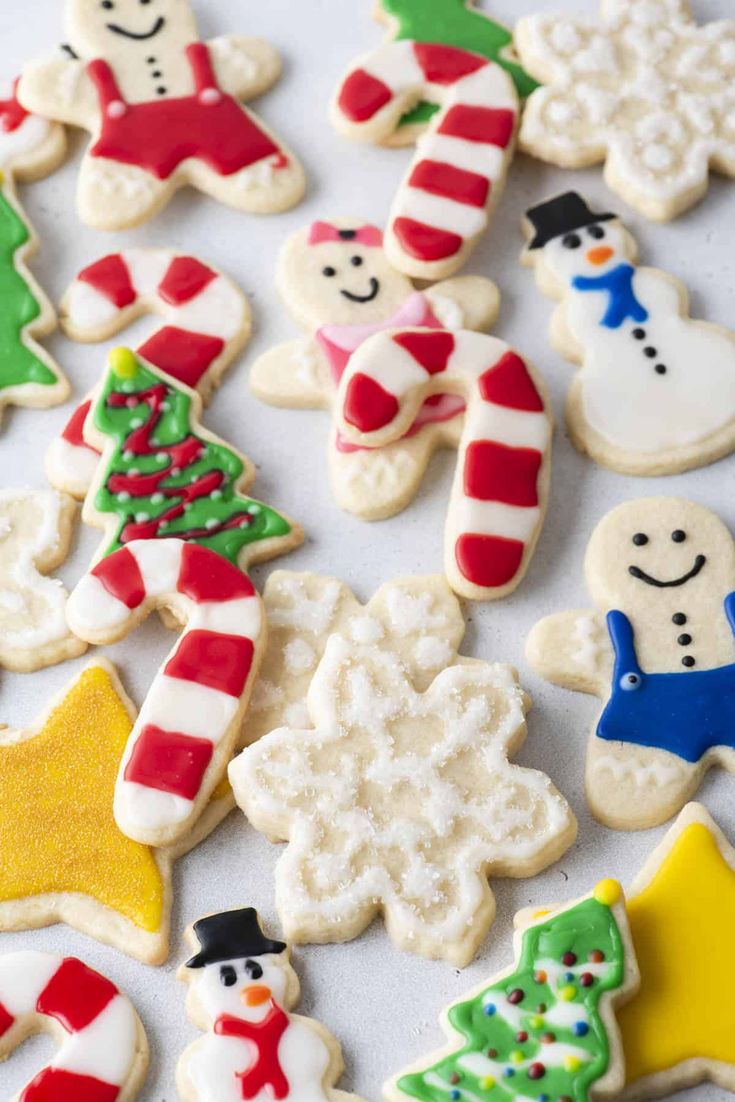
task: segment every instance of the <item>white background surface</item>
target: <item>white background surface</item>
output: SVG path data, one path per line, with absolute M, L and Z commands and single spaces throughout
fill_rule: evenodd
M 622 210 L 641 247 L 642 259 L 682 277 L 691 288 L 693 315 L 732 325 L 735 183 L 713 178 L 706 202 L 667 227 L 647 223 L 607 193 L 598 170 L 568 174 L 518 156 L 493 228 L 466 268 L 497 280 L 503 301 L 496 332 L 537 364 L 549 381 L 558 422 L 549 516 L 532 565 L 519 591 L 504 602 L 469 607 L 465 653 L 516 664 L 535 704 L 520 761 L 546 770 L 573 805 L 580 827 L 577 843 L 557 865 L 532 881 L 495 881 L 499 915 L 476 961 L 461 974 L 444 963 L 429 963 L 394 950 L 379 922 L 353 944 L 298 949 L 294 960 L 304 986 L 300 1010 L 323 1021 L 342 1042 L 347 1070 L 340 1085 L 377 1101 L 382 1080 L 443 1041 L 436 1017 L 445 1004 L 510 960 L 511 917 L 520 907 L 583 895 L 603 875 L 629 882 L 665 829 L 635 834 L 614 833 L 590 820 L 583 785 L 584 745 L 600 704 L 539 682 L 524 663 L 523 644 L 529 629 L 542 614 L 588 602 L 580 570 L 587 537 L 600 515 L 627 497 L 656 493 L 688 496 L 715 509 L 735 529 L 734 458 L 680 477 L 639 481 L 599 469 L 575 452 L 562 429 L 563 400 L 573 369 L 552 352 L 545 331 L 552 308 L 516 260 L 522 243 L 518 227 L 523 209 L 562 188 L 577 187 L 600 209 Z M 230 272 L 251 296 L 257 330 L 251 346 L 230 373 L 206 415 L 206 425 L 252 457 L 260 470 L 254 493 L 303 522 L 308 542 L 276 565 L 337 574 L 365 600 L 385 580 L 408 573 L 441 570 L 442 526 L 455 455 L 447 451 L 434 458 L 418 499 L 400 516 L 373 526 L 341 513 L 332 502 L 326 476 L 327 414 L 262 407 L 248 392 L 247 370 L 256 354 L 297 333 L 272 287 L 276 252 L 285 236 L 314 218 L 346 214 L 382 224 L 410 153 L 353 146 L 334 134 L 326 121 L 326 105 L 336 79 L 355 56 L 380 42 L 383 31 L 370 20 L 370 0 L 198 0 L 202 38 L 230 31 L 258 35 L 276 44 L 285 59 L 284 79 L 257 104 L 257 110 L 302 157 L 309 176 L 309 194 L 302 206 L 281 216 L 259 218 L 238 214 L 192 192 L 181 193 L 155 221 L 131 233 L 104 236 L 80 225 L 73 208 L 77 163 L 87 136 L 74 136 L 70 161 L 52 178 L 20 189 L 21 200 L 41 235 L 42 250 L 31 266 L 54 301 L 83 265 L 128 245 L 161 245 L 182 249 Z M 152 1047 L 151 1069 L 140 1098 L 146 1102 L 173 1102 L 175 1062 L 184 1046 L 198 1035 L 184 1015 L 184 987 L 175 980 L 185 926 L 205 912 L 249 903 L 257 907 L 274 936 L 278 936 L 271 875 L 280 851 L 260 837 L 237 810 L 206 842 L 175 866 L 170 961 L 155 970 L 64 927 L 0 936 L 0 951 L 35 948 L 79 955 L 128 991 L 142 1016 Z M 72 410 L 70 405 L 47 411 L 8 411 L 0 439 L 0 484 L 44 487 L 43 451 Z M 62 0 L 0 0 L 0 67 L 7 77 L 62 38 Z M 85 662 L 81 659 L 27 676 L 0 671 L 0 719 L 14 726 L 29 722 Z M 106 651 L 138 705 L 172 639 L 153 617 L 129 641 Z M 58 334 L 47 343 L 72 381 L 75 400 L 95 381 L 104 363 L 104 347 L 75 345 Z M 54 1050 L 48 1038 L 31 1041 L 0 1070 L 0 1100 L 9 1099 Z M 704 782 L 700 797 L 735 840 L 735 778 L 715 772 Z M 60 573 L 71 586 L 82 573 L 100 534 L 86 530 L 78 534 L 73 554 Z M 565 7 L 559 0 L 492 0 L 491 12 L 507 23 L 534 9 Z M 692 5 L 700 21 L 733 15 L 731 0 L 701 0 Z M 122 338 L 131 344 L 153 329 L 148 318 Z M 690 1092 L 700 1100 L 725 1097 L 725 1092 L 703 1086 Z M 577 0 L 577 7 L 596 11 L 596 2 Z M 270 565 L 254 573 L 262 584 Z

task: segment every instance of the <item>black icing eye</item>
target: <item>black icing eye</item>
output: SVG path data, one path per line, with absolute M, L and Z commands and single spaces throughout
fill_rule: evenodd
M 337 274 L 336 269 L 330 266 L 328 266 L 323 269 L 323 275 L 329 278 L 333 277 Z
M 605 236 L 605 231 L 600 225 L 596 225 L 588 227 L 587 233 L 595 240 L 602 240 Z
M 580 247 L 582 242 L 580 236 L 575 233 L 571 233 L 564 236 L 562 240 L 563 246 L 568 249 L 576 249 Z
M 356 267 L 360 267 L 364 262 L 363 257 L 356 255 L 351 258 L 351 262 L 352 266 Z
M 686 539 L 686 533 L 682 530 L 677 529 L 672 532 L 671 537 L 672 540 L 677 543 L 683 543 Z
M 263 969 L 258 963 L 252 960 L 247 960 L 245 964 L 245 970 L 247 974 L 251 979 L 256 980 L 260 979 L 263 974 Z
M 220 979 L 222 984 L 227 987 L 230 987 L 236 984 L 237 980 L 237 976 L 234 968 L 230 965 L 223 965 L 220 969 Z
M 113 0 L 101 0 L 101 7 L 106 10 L 109 10 L 114 8 Z
M 150 0 L 140 0 L 138 1 L 142 4 L 140 5 L 146 5 L 150 3 L 152 1 Z
M 633 544 L 638 547 L 646 545 L 649 541 L 649 537 L 644 533 L 636 533 L 632 538 Z

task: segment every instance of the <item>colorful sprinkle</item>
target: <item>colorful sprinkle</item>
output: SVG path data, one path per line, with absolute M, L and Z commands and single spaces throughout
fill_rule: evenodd
M 544 1003 L 539 1003 L 536 1008 L 537 1014 L 542 1015 L 547 1012 L 547 1005 Z
M 461 1098 L 461 1093 L 457 1088 L 450 1090 L 450 1097 L 454 1102 L 458 1102 Z
M 498 1057 L 498 1053 L 496 1048 L 490 1047 L 492 1048 L 488 1048 L 486 1053 L 489 1058 L 494 1059 Z
M 515 1070 L 511 1067 L 506 1067 L 503 1072 L 504 1077 L 508 1078 L 512 1078 L 515 1074 Z
M 534 973 L 534 982 L 537 984 L 542 984 L 546 983 L 548 978 L 547 974 L 544 970 L 540 969 Z
M 482 1090 L 491 1090 L 495 1085 L 496 1081 L 493 1076 L 488 1075 L 484 1077 L 480 1080 L 480 1086 Z
M 565 1056 L 563 1061 L 564 1067 L 567 1071 L 572 1072 L 578 1071 L 581 1065 L 581 1061 L 578 1056 L 569 1054 Z
M 484 1012 L 486 1016 L 491 1016 L 495 1015 L 497 1007 L 492 1003 L 487 1003 L 484 1008 Z
M 528 1034 L 525 1030 L 520 1030 L 516 1035 L 516 1041 L 520 1043 L 525 1043 L 528 1039 Z
M 611 879 L 607 879 L 599 882 L 596 886 L 593 893 L 596 901 L 609 907 L 611 907 L 618 903 L 622 895 L 622 890 L 619 883 L 615 880 Z
M 605 956 L 603 952 L 598 949 L 594 949 L 588 954 L 588 958 L 590 962 L 595 963 L 600 963 L 605 960 Z
M 573 1031 L 576 1037 L 581 1037 L 586 1036 L 589 1031 L 589 1026 L 586 1022 L 582 1021 L 574 1022 Z
M 453 1072 L 450 1078 L 450 1083 L 454 1085 L 460 1082 L 460 1077 L 457 1072 Z
M 524 1055 L 522 1051 L 518 1050 L 513 1050 L 510 1054 L 509 1060 L 514 1064 L 519 1064 L 523 1063 L 524 1059 Z
M 594 976 L 588 972 L 584 972 L 580 977 L 580 983 L 582 987 L 589 987 L 593 985 L 594 981 Z
M 534 1062 L 529 1067 L 527 1073 L 529 1079 L 534 1080 L 542 1078 L 545 1074 L 545 1066 L 539 1062 Z
M 573 951 L 568 951 L 563 954 L 561 959 L 563 964 L 567 967 L 573 966 L 577 961 L 577 956 Z
M 568 984 L 559 989 L 558 994 L 559 998 L 564 1001 L 573 1001 L 577 993 L 577 989 L 572 985 Z
M 544 1019 L 542 1015 L 534 1015 L 529 1018 L 529 1024 L 533 1030 L 538 1030 L 543 1028 L 544 1023 Z
M 520 988 L 516 988 L 512 990 L 508 996 L 508 1002 L 514 1005 L 520 1003 L 524 999 L 525 995 L 524 991 Z
M 556 1035 L 552 1032 L 547 1032 L 542 1035 L 540 1039 L 542 1043 L 547 1044 L 552 1044 L 556 1042 Z

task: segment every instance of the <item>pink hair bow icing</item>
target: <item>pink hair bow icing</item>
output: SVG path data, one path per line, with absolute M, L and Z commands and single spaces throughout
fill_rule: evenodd
M 366 225 L 356 229 L 341 229 L 323 221 L 317 221 L 312 224 L 307 244 L 312 245 L 329 242 L 354 241 L 367 247 L 382 247 L 383 237 L 381 230 L 374 226 Z

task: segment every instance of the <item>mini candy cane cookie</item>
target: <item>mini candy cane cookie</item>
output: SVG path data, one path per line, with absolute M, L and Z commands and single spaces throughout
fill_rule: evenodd
M 454 1102 L 478 1099 L 491 1092 L 504 1102 L 548 1099 L 587 1102 L 617 1096 L 624 1082 L 625 1066 L 616 1013 L 633 996 L 639 985 L 638 967 L 620 886 L 613 880 L 600 881 L 592 893 L 561 909 L 518 915 L 515 942 L 516 964 L 452 1004 L 442 1016 L 442 1025 L 450 1041 L 444 1050 L 424 1059 L 384 1086 L 386 1102 Z
M 113 643 L 130 633 L 154 607 L 165 607 L 187 626 L 152 684 L 123 754 L 115 791 L 114 816 L 121 830 L 131 838 L 154 846 L 179 841 L 203 809 L 223 773 L 233 751 L 256 676 L 265 639 L 261 601 L 247 576 L 223 557 L 206 548 L 175 539 L 134 541 L 101 561 L 80 581 L 69 599 L 67 614 L 72 628 L 82 638 L 95 643 Z
M 24 110 L 18 102 L 14 86 L 0 91 L 0 295 L 2 302 L 0 313 L 0 417 L 6 404 L 42 408 L 60 404 L 69 394 L 69 385 L 57 365 L 37 341 L 55 328 L 56 316 L 51 304 L 27 268 L 26 261 L 37 251 L 38 241 L 19 204 L 15 189 L 15 180 L 31 181 L 44 177 L 54 170 L 64 158 L 66 145 L 63 128 Z
M 4 1059 L 31 1034 L 44 1030 L 61 1039 L 61 1047 L 51 1061 L 14 1097 L 17 1102 L 133 1102 L 145 1078 L 149 1056 L 148 1042 L 141 1022 L 131 1002 L 112 982 L 77 959 L 35 951 L 20 951 L 0 957 L 0 1060 Z
M 560 613 L 538 622 L 527 641 L 527 658 L 542 677 L 568 688 L 597 695 L 607 702 L 588 746 L 586 785 L 590 807 L 599 820 L 622 830 L 656 826 L 677 812 L 698 787 L 706 771 L 714 764 L 735 772 L 735 548 L 731 534 L 717 516 L 701 506 L 680 499 L 661 497 L 635 500 L 616 507 L 601 520 L 590 539 L 585 560 L 585 576 L 597 610 Z
M 129 0 L 101 3 L 97 0 L 66 0 L 66 53 L 27 65 L 19 87 L 19 97 L 26 108 L 92 132 L 93 142 L 82 162 L 78 191 L 78 207 L 81 220 L 97 229 L 117 230 L 139 225 L 164 207 L 176 189 L 187 183 L 239 210 L 264 213 L 286 210 L 300 200 L 304 190 L 304 172 L 293 156 L 241 103 L 268 89 L 280 76 L 280 60 L 271 46 L 261 40 L 237 35 L 222 36 L 205 43 L 199 40 L 194 16 L 187 0 L 156 0 L 154 7 Z
M 732 120 L 733 101 L 731 92 L 735 74 L 735 20 L 723 20 L 700 27 L 693 21 L 688 0 L 602 0 L 600 19 L 555 14 L 537 14 L 519 20 L 514 38 L 522 63 L 532 76 L 546 84 L 529 96 L 520 132 L 520 148 L 542 159 L 566 168 L 579 168 L 605 161 L 605 178 L 608 186 L 645 216 L 659 221 L 673 218 L 701 199 L 707 191 L 709 167 L 731 176 L 735 175 Z
M 186 1049 L 179 1060 L 176 1083 L 183 1102 L 240 1102 L 260 1096 L 314 1102 L 361 1102 L 356 1096 L 333 1088 L 343 1071 L 340 1046 L 334 1037 L 316 1021 L 290 1013 L 300 996 L 299 980 L 291 964 L 288 945 L 264 935 L 254 908 L 244 908 L 211 915 L 196 922 L 185 934 L 195 953 L 179 970 L 179 978 L 190 985 L 186 1004 L 192 1022 L 207 1034 Z
M 289 310 L 310 335 L 276 346 L 256 360 L 250 375 L 251 388 L 260 399 L 278 406 L 332 408 L 341 376 L 353 354 L 368 337 L 384 329 L 414 325 L 432 329 L 490 329 L 498 313 L 498 292 L 492 281 L 474 276 L 457 277 L 417 291 L 412 282 L 390 264 L 382 247 L 382 231 L 355 219 L 339 219 L 328 222 L 317 221 L 290 237 L 282 251 L 277 272 L 277 286 Z M 383 519 L 400 511 L 414 498 L 432 454 L 439 447 L 458 445 L 465 402 L 460 395 L 447 393 L 427 401 L 402 439 L 377 450 L 353 446 L 334 430 L 330 435 L 329 462 L 332 487 L 339 506 L 367 520 Z
M 519 99 L 512 80 L 499 65 L 478 55 L 453 47 L 407 40 L 386 43 L 356 61 L 341 81 L 329 110 L 336 130 L 355 141 L 383 143 L 395 132 L 406 112 L 424 99 L 442 106 L 423 139 L 390 209 L 385 245 L 389 260 L 399 271 L 423 279 L 437 279 L 452 274 L 462 266 L 487 226 L 502 191 L 513 150 Z
M 378 446 L 401 438 L 423 404 L 439 391 L 461 393 L 467 408 L 445 530 L 445 569 L 450 585 L 460 595 L 473 599 L 494 599 L 513 591 L 525 573 L 543 524 L 550 476 L 551 417 L 542 381 L 507 344 L 485 334 L 434 332 L 407 328 L 374 335 L 356 352 L 342 376 L 337 401 L 339 430 L 349 442 Z
M 661 270 L 634 266 L 637 250 L 634 240 L 613 213 L 594 213 L 577 193 L 567 192 L 528 210 L 525 228 L 529 243 L 522 260 L 534 268 L 539 288 L 562 303 L 552 318 L 551 340 L 560 353 L 581 366 L 567 398 L 567 423 L 574 444 L 601 464 L 631 475 L 661 475 L 675 473 L 712 462 L 735 449 L 735 335 L 727 329 L 689 318 L 687 289 L 676 279 Z
M 139 355 L 175 379 L 198 391 L 205 405 L 223 374 L 250 339 L 251 313 L 248 300 L 232 280 L 195 258 L 165 249 L 132 249 L 103 257 L 80 272 L 63 297 L 60 308 L 62 328 L 71 339 L 84 342 L 98 342 L 116 334 L 146 312 L 162 316 L 165 322 L 137 349 Z M 53 485 L 82 500 L 90 487 L 100 454 L 84 441 L 84 423 L 95 398 L 94 390 L 72 415 L 59 437 L 52 442 L 46 454 L 46 473 Z

